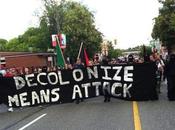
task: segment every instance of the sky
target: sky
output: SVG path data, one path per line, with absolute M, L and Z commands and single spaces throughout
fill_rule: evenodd
M 75 0 L 80 2 L 89 8 L 89 10 L 94 12 L 96 26 L 100 32 L 102 32 L 104 36 L 104 39 L 112 40 L 117 38 L 117 43 L 116 48 L 125 49 L 130 47 L 134 47 L 138 45 L 148 44 L 151 39 L 151 34 L 154 22 L 154 18 L 158 15 L 158 10 L 160 6 L 157 0 Z M 0 18 L 1 16 L 0 25 L 0 38 L 3 38 L 9 40 L 22 34 L 30 27 L 38 25 L 38 18 L 36 14 L 41 8 L 41 0 L 0 0 Z

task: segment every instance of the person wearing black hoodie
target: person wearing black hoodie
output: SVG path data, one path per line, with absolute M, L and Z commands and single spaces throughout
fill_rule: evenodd
M 107 84 L 103 86 L 103 92 L 104 98 L 104 102 L 110 102 L 111 96 L 110 92 L 110 88 L 109 84 Z M 104 56 L 102 60 L 102 65 L 107 66 L 109 65 L 109 60 L 107 56 Z
M 168 91 L 167 95 L 169 100 L 171 101 L 175 101 L 175 54 L 171 54 L 168 62 L 166 66 L 165 67 L 165 73 L 167 77 L 167 87 Z

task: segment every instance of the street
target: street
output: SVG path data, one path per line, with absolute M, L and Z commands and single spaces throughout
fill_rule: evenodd
M 72 103 L 56 105 L 51 105 L 32 107 L 14 109 L 14 112 L 7 112 L 7 108 L 3 105 L 0 105 L 0 130 L 50 130 L 109 130 L 137 130 L 134 125 L 136 123 L 134 119 L 133 108 L 133 102 L 129 101 L 125 101 L 118 99 L 112 98 L 111 102 L 105 103 L 103 101 L 103 97 L 99 97 L 95 98 L 87 99 L 79 104 Z M 174 126 L 175 118 L 175 102 L 167 100 L 166 94 L 167 92 L 165 83 L 163 81 L 161 88 L 161 93 L 158 101 L 151 101 L 137 102 L 139 113 L 141 129 L 144 130 L 173 130 L 175 125 Z

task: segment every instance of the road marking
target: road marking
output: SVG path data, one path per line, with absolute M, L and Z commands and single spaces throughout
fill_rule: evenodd
M 141 123 L 139 113 L 138 105 L 136 101 L 133 101 L 133 110 L 134 122 L 135 130 L 142 130 L 141 125 Z
M 37 121 L 43 117 L 47 115 L 46 113 L 38 117 L 24 126 L 17 130 L 23 130 L 29 126 Z

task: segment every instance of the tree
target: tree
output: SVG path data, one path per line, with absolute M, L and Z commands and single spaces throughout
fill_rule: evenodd
M 63 33 L 66 34 L 67 40 L 67 47 L 65 51 L 65 56 L 70 56 L 76 58 L 78 54 L 78 52 L 81 42 L 84 42 L 83 46 L 88 49 L 87 50 L 91 58 L 96 52 L 100 51 L 100 44 L 102 41 L 102 34 L 95 28 L 94 19 L 94 15 L 88 9 L 88 8 L 80 4 L 80 3 L 68 1 L 63 1 L 63 0 L 59 3 L 58 4 L 56 0 L 43 0 L 45 4 L 45 9 L 44 16 L 47 21 L 48 26 L 51 34 L 59 33 Z
M 5 51 L 6 47 L 6 44 L 9 42 L 5 39 L 0 39 L 0 51 Z
M 11 39 L 8 43 L 6 47 L 8 51 L 27 51 L 28 49 L 28 48 L 27 44 L 21 43 L 19 39 L 20 38 L 15 38 Z
M 40 27 L 31 27 L 27 29 L 24 33 L 24 34 L 18 36 L 17 38 L 11 39 L 7 45 L 7 50 L 10 51 L 24 51 L 41 52 L 46 52 L 49 47 L 50 49 L 51 45 L 51 41 L 50 34 L 48 30 L 48 28 L 44 23 L 42 20 L 40 23 Z
M 136 51 L 141 50 L 142 46 L 138 45 L 139 46 L 134 46 L 136 47 L 126 49 L 125 51 Z
M 144 57 L 145 55 L 150 56 L 152 53 L 152 48 L 153 47 L 149 46 L 142 45 L 140 49 L 139 48 L 140 52 L 140 56 Z
M 27 29 L 24 33 L 16 38 L 10 40 L 8 44 L 7 45 L 7 49 L 10 51 L 25 51 L 42 52 L 46 52 L 48 48 L 51 48 L 51 35 L 54 34 L 62 33 L 66 34 L 67 40 L 67 47 L 65 51 L 65 55 L 67 56 L 76 58 L 78 54 L 78 52 L 81 42 L 84 42 L 84 46 L 87 50 L 88 54 L 92 57 L 94 54 L 100 50 L 100 44 L 102 41 L 102 34 L 95 28 L 94 17 L 93 13 L 88 10 L 88 8 L 80 4 L 80 3 L 62 0 L 59 3 L 58 0 L 43 0 L 45 9 L 43 14 L 40 18 L 40 22 L 39 27 L 31 27 Z
M 110 58 L 114 58 L 118 57 L 122 55 L 122 50 L 118 49 L 114 49 L 113 45 L 112 47 L 112 42 L 108 41 L 108 55 Z
M 154 39 L 158 39 L 163 42 L 164 45 L 168 47 L 169 51 L 174 44 L 175 46 L 175 1 L 173 0 L 159 0 L 159 1 L 163 6 L 163 7 L 159 9 L 159 13 L 158 17 L 154 18 L 155 22 L 152 32 L 152 36 Z

